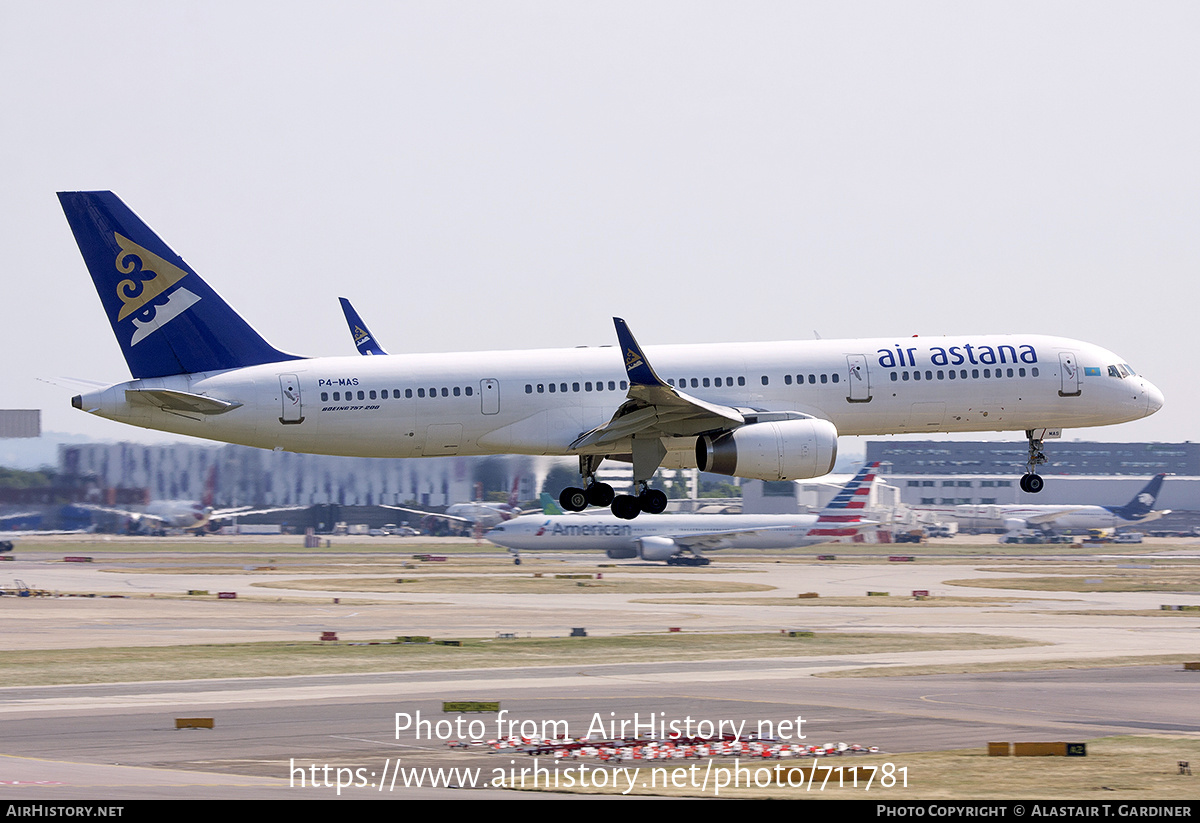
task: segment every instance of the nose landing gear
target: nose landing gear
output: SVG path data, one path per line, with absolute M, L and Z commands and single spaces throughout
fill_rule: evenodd
M 1043 450 L 1043 438 L 1047 430 L 1041 429 L 1025 430 L 1028 441 L 1028 456 L 1025 466 L 1027 473 L 1022 476 L 1019 483 L 1021 490 L 1030 493 L 1038 493 L 1044 488 L 1044 480 L 1037 472 L 1037 467 L 1048 462 Z

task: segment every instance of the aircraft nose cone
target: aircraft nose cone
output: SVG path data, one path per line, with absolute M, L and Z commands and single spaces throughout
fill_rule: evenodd
M 1155 386 L 1147 381 L 1146 383 L 1147 405 L 1147 417 L 1161 409 L 1164 403 L 1164 398 L 1162 392 Z

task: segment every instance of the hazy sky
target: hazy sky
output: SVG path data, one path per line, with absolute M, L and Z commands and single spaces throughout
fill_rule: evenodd
M 4 279 L 2 408 L 44 408 L 43 428 L 118 440 L 162 437 L 71 410 L 71 391 L 37 382 L 38 377 L 70 376 L 117 382 L 129 375 L 54 194 L 67 189 L 113 189 L 275 346 L 302 354 L 353 354 L 336 297 L 349 296 L 390 351 L 478 350 L 613 343 L 612 315 L 625 316 L 642 344 L 887 335 L 1034 332 L 1084 339 L 1110 348 L 1165 391 L 1166 407 L 1149 420 L 1064 435 L 1107 440 L 1196 440 L 1199 274 L 1200 270 L 1200 7 L 1192 2 L 805 3 L 617 2 L 0 2 Z

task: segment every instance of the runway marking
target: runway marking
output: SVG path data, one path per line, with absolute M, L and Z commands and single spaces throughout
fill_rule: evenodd
M 1041 715 L 1051 715 L 1059 718 L 1064 714 L 1063 710 L 1050 711 L 1031 708 L 1023 708 L 1015 706 L 975 703 L 963 701 L 947 700 L 939 700 L 930 695 L 923 695 L 917 698 L 921 701 L 935 704 L 996 711 L 1010 712 L 1015 711 L 1025 713 Z M 1113 716 L 1082 714 L 1071 714 L 1072 719 L 1078 718 L 1094 720 L 1111 721 Z
M 381 741 L 363 738 L 352 737 L 336 735 L 331 735 L 330 739 L 338 739 L 349 740 L 359 742 L 369 743 L 373 745 L 388 745 L 400 748 L 422 748 L 420 747 L 407 746 L 388 741 Z

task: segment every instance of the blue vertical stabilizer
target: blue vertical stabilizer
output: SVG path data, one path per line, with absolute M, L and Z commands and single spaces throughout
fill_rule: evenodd
M 59 192 L 60 202 L 131 372 L 135 379 L 223 370 L 301 358 L 275 350 L 112 192 Z

